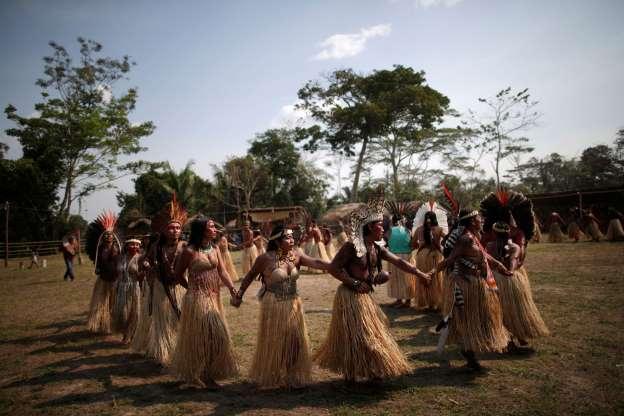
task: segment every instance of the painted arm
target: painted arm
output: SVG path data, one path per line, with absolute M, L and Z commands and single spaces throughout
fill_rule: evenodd
M 246 274 L 242 280 L 236 295 L 232 297 L 231 302 L 232 306 L 239 307 L 242 302 L 242 299 L 246 290 L 257 276 L 260 275 L 265 263 L 266 255 L 266 254 L 257 257 L 248 273 Z
M 318 259 L 307 256 L 301 249 L 298 249 L 297 252 L 299 258 L 299 262 L 301 265 L 309 267 L 320 270 L 326 271 L 330 268 L 331 263 Z
M 343 245 L 334 258 L 327 271 L 335 278 L 360 293 L 369 293 L 372 289 L 368 283 L 352 278 L 346 270 L 347 265 L 352 259 L 356 258 L 355 248 L 352 243 L 348 242 Z M 359 285 L 355 283 L 359 281 Z
M 386 248 L 380 247 L 381 257 L 385 260 L 394 265 L 400 269 L 408 273 L 413 274 L 422 279 L 431 280 L 428 274 L 424 273 L 414 266 L 408 262 L 392 253 L 388 250 Z
M 179 258 L 176 264 L 175 269 L 175 276 L 176 282 L 188 290 L 188 282 L 186 278 L 186 272 L 194 256 L 194 252 L 189 248 L 185 248 Z

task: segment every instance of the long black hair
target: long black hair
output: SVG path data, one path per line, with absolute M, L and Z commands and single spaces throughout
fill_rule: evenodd
M 189 244 L 193 246 L 193 248 L 197 250 L 202 248 L 202 244 L 204 237 L 204 235 L 209 219 L 205 217 L 198 217 L 191 222 L 190 229 L 191 230 L 189 240 Z
M 425 213 L 424 220 L 424 229 L 423 227 L 424 235 L 425 245 L 430 245 L 432 242 L 432 235 L 431 228 L 438 225 L 437 217 L 434 211 L 429 211 Z
M 272 235 L 283 234 L 279 237 L 271 240 L 269 240 L 267 247 L 267 252 L 270 251 L 277 251 L 279 248 L 280 244 L 284 237 L 283 233 L 286 228 L 281 224 L 279 224 L 274 227 L 272 231 Z

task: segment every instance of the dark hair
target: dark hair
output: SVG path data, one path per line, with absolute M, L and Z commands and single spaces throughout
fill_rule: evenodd
M 423 228 L 424 234 L 424 240 L 426 245 L 430 245 L 432 242 L 432 236 L 431 227 L 438 225 L 436 213 L 432 211 L 425 212 Z M 429 223 L 427 222 L 428 218 L 430 221 Z
M 198 217 L 191 222 L 190 230 L 191 229 L 189 240 L 189 244 L 193 246 L 196 250 L 202 247 L 202 244 L 206 227 L 209 220 L 204 217 Z
M 392 223 L 395 227 L 397 225 L 400 219 L 400 216 L 395 214 L 392 217 Z
M 267 247 L 267 251 L 277 251 L 281 242 L 283 239 L 283 235 L 278 238 L 271 240 L 269 240 Z M 276 225 L 272 232 L 272 235 L 276 235 L 282 233 L 285 229 L 285 227 L 281 224 L 277 225 Z
M 462 219 L 459 220 L 458 225 L 466 227 L 469 226 L 469 225 L 474 217 L 470 217 Z M 459 218 L 461 218 L 469 214 L 474 210 L 471 209 L 462 209 L 459 214 Z

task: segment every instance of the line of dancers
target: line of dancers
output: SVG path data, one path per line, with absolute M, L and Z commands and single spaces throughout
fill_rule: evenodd
M 385 200 L 381 193 L 350 215 L 348 240 L 343 242 L 335 256 L 310 255 L 296 246 L 292 225 L 276 225 L 268 235 L 266 251 L 249 261 L 243 252 L 244 275 L 237 290 L 221 247 L 227 247 L 212 220 L 203 218 L 192 219 L 188 243 L 180 240 L 181 230 L 187 219 L 187 214 L 174 198 L 152 221 L 153 236 L 141 254 L 139 240 L 126 240 L 122 245 L 115 232 L 116 217 L 109 213 L 101 215 L 89 228 L 87 235 L 87 251 L 95 264 L 97 277 L 90 305 L 87 327 L 94 333 L 119 333 L 132 350 L 144 354 L 165 366 L 187 386 L 213 389 L 219 387 L 218 381 L 240 373 L 221 299 L 221 286 L 228 288 L 231 306 L 241 307 L 247 289 L 256 278 L 261 281 L 260 312 L 256 347 L 249 376 L 261 388 L 296 388 L 310 384 L 313 363 L 342 375 L 347 383 L 396 377 L 412 372 L 412 367 L 392 335 L 387 318 L 371 294 L 374 286 L 388 283 L 388 288 L 403 305 L 406 299 L 418 298 L 417 304 L 442 311 L 439 349 L 447 342 L 457 343 L 471 370 L 482 370 L 475 353 L 516 349 L 513 338 L 522 345 L 532 338 L 547 335 L 548 331 L 533 301 L 527 272 L 523 265 L 526 254 L 526 243 L 532 237 L 534 224 L 531 204 L 521 193 L 499 191 L 484 199 L 479 210 L 463 209 L 450 197 L 454 225 L 448 233 L 436 224 L 436 206 L 431 200 L 422 214 L 422 223 L 414 229 L 418 247 L 415 256 L 410 251 L 393 253 L 397 247 L 404 249 L 412 237 L 391 233 L 388 248 L 382 243 Z M 306 327 L 304 308 L 297 286 L 302 266 L 326 272 L 341 282 L 334 297 L 331 321 L 325 338 L 318 350 L 312 353 Z M 254 237 L 247 223 L 243 230 L 243 248 L 253 253 Z M 325 246 L 323 232 L 311 236 L 317 248 Z M 383 270 L 382 261 L 389 263 L 390 271 Z

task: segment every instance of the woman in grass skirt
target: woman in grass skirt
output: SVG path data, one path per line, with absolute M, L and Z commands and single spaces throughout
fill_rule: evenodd
M 143 278 L 139 276 L 140 240 L 136 239 L 129 239 L 124 242 L 124 252 L 121 259 L 122 276 L 118 281 L 116 286 L 115 305 L 113 311 L 113 324 L 115 332 L 123 334 L 122 342 L 127 343 L 131 340 L 137 327 L 140 314 L 140 282 Z
M 371 296 L 372 285 L 388 282 L 388 273 L 381 270 L 381 263 L 383 259 L 407 272 L 426 279 L 429 277 L 404 260 L 396 256 L 376 243 L 383 238 L 383 214 L 384 204 L 383 197 L 377 197 L 365 207 L 351 214 L 351 241 L 344 244 L 332 262 L 329 272 L 342 283 L 337 289 L 333 304 L 332 317 L 327 336 L 317 352 L 314 359 L 320 366 L 343 375 L 346 382 L 352 383 L 361 380 L 377 380 L 400 376 L 411 371 L 411 367 L 389 330 L 387 318 Z
M 234 376 L 239 372 L 220 297 L 220 286 L 221 282 L 228 288 L 232 297 L 236 295 L 233 284 L 228 274 L 220 252 L 213 244 L 217 231 L 213 220 L 198 218 L 192 222 L 189 244 L 185 249 L 176 268 L 176 278 L 187 290 L 184 300 L 175 350 L 172 356 L 171 365 L 174 374 L 190 386 L 214 388 L 220 387 L 215 381 Z M 188 282 L 184 277 L 188 270 Z
M 561 216 L 556 212 L 552 212 L 549 218 L 549 230 L 548 243 L 563 243 L 564 235 L 562 231 L 562 226 L 566 226 Z
M 439 264 L 436 271 L 448 270 L 445 282 L 443 312 L 445 317 L 439 327 L 445 326 L 439 347 L 448 341 L 460 344 L 462 354 L 467 361 L 467 367 L 478 372 L 482 369 L 474 354 L 478 352 L 502 352 L 509 342 L 508 332 L 503 325 L 503 315 L 491 266 L 504 275 L 511 276 L 511 274 L 501 263 L 489 256 L 481 244 L 478 237 L 482 229 L 483 222 L 478 211 L 462 210 L 459 215 L 458 228 L 449 234 L 454 235 L 456 230 L 461 234 L 452 246 L 451 255 Z
M 624 230 L 621 222 L 623 217 L 622 213 L 618 211 L 613 207 L 609 207 L 608 211 L 609 219 L 609 223 L 607 231 L 605 238 L 609 241 L 624 241 Z
M 518 341 L 522 347 L 527 345 L 527 340 L 549 335 L 549 331 L 544 322 L 532 298 L 531 288 L 526 269 L 519 267 L 520 247 L 510 239 L 510 226 L 502 221 L 494 224 L 493 229 L 496 234 L 496 239 L 488 244 L 487 249 L 488 253 L 507 267 L 514 275 L 507 276 L 493 270 L 499 293 L 503 314 L 503 321 L 506 328 Z M 519 351 L 511 339 L 508 348 L 509 352 Z
M 114 232 L 117 218 L 112 212 L 105 212 L 99 216 L 89 227 L 87 231 L 87 251 L 95 266 L 95 272 L 97 276 L 90 302 L 87 326 L 90 332 L 104 334 L 110 334 L 112 330 L 112 313 L 115 302 L 115 288 L 116 282 L 120 275 L 120 269 L 119 265 L 121 248 L 118 240 Z
M 259 276 L 262 283 L 260 295 L 260 319 L 255 352 L 249 377 L 261 388 L 273 388 L 280 387 L 295 388 L 307 385 L 311 380 L 311 358 L 308 335 L 305 321 L 302 302 L 297 291 L 298 270 L 301 265 L 326 270 L 330 263 L 309 257 L 294 247 L 294 239 L 292 230 L 277 225 L 270 236 L 267 252 L 256 260 L 251 270 L 242 281 L 237 297 L 233 301 L 234 306 L 240 306 L 244 293 L 254 279 Z
M 415 264 L 418 269 L 423 270 L 433 270 L 443 259 L 441 242 L 445 234 L 443 228 L 439 226 L 435 211 L 428 211 L 425 215 L 424 220 L 424 224 L 416 229 L 414 237 L 416 244 Z M 433 274 L 430 282 L 417 281 L 416 290 L 416 307 L 420 309 L 438 310 L 442 307 L 443 293 L 443 272 Z

